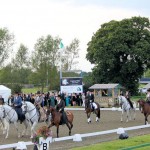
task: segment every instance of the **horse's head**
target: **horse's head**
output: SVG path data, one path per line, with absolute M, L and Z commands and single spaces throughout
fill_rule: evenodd
M 123 99 L 121 95 L 118 95 L 118 100 L 120 105 L 124 104 L 123 103 Z
M 50 106 L 51 107 L 47 107 L 46 112 L 46 122 L 50 121 L 52 117 L 52 114 L 51 114 L 54 109 L 54 108 Z
M 141 99 L 140 99 L 136 102 L 138 102 L 140 106 L 144 106 L 145 102 L 145 100 Z
M 26 114 L 28 110 L 27 103 L 26 102 L 22 102 L 22 107 L 21 107 L 24 114 Z

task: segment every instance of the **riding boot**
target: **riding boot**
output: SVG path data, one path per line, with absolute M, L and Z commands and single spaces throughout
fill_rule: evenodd
M 62 112 L 62 124 L 66 124 L 67 120 L 68 122 L 67 117 L 65 112 Z

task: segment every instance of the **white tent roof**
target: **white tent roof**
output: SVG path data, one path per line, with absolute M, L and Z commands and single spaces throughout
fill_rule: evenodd
M 3 85 L 0 85 L 0 90 L 5 91 L 6 90 L 10 90 L 10 91 L 12 90 L 7 87 Z
M 4 99 L 5 102 L 7 102 L 9 97 L 11 94 L 11 89 L 10 89 L 7 87 L 3 85 L 0 85 L 0 94 Z

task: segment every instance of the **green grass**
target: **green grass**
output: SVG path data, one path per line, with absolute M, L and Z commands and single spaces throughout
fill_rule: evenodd
M 150 135 L 142 135 L 144 136 L 139 136 L 130 138 L 130 136 L 128 139 L 122 140 L 117 140 L 109 142 L 105 142 L 101 143 L 88 146 L 75 148 L 71 149 L 72 150 L 120 150 L 124 148 L 128 148 L 128 150 L 129 150 L 129 147 L 131 150 L 131 147 L 136 146 L 138 146 L 145 143 L 150 143 Z M 139 147 L 133 149 L 140 150 L 146 150 L 150 149 L 150 146 L 144 146 L 146 147 L 142 146 L 144 147 L 137 148 Z
M 36 93 L 37 91 L 41 91 L 41 88 L 39 87 L 35 87 L 33 88 L 24 88 L 23 87 L 22 92 L 26 94 L 31 93 Z M 47 92 L 47 88 L 44 88 L 44 92 Z

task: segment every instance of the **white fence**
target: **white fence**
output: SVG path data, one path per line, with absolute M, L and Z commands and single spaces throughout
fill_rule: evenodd
M 97 132 L 92 133 L 78 134 L 81 138 L 90 137 L 92 136 L 103 135 L 114 133 L 117 133 L 119 128 L 117 129 L 110 130 Z M 72 136 L 61 137 L 59 138 L 53 138 L 53 142 L 58 141 L 73 140 L 76 138 L 76 134 Z M 150 127 L 150 125 L 140 125 L 142 126 L 138 126 L 123 128 L 125 132 L 126 131 L 140 129 L 146 128 Z M 12 143 L 14 144 L 0 145 L 0 149 L 12 148 L 16 148 L 18 145 L 18 143 Z M 34 144 L 30 141 L 29 142 L 25 142 L 23 143 L 27 146 L 32 145 Z

